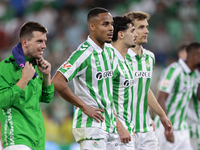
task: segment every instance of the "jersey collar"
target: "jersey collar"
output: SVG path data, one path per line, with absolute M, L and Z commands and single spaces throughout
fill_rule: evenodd
M 102 52 L 103 51 L 90 37 L 89 35 L 87 39 L 87 40 L 91 45 L 97 52 Z M 105 49 L 105 45 L 104 43 L 104 47 Z
M 136 54 L 133 50 L 132 51 L 129 47 L 128 52 L 131 58 L 133 58 L 137 55 L 139 54 Z M 142 47 L 142 52 L 143 52 L 141 57 L 146 57 L 147 56 L 146 53 L 147 52 L 146 49 L 145 50 L 142 46 L 141 49 Z
M 112 47 L 114 50 L 115 54 L 117 57 L 121 62 L 124 62 L 125 60 L 118 50 L 112 46 Z
M 191 71 L 189 67 L 187 65 L 183 59 L 179 58 L 179 60 L 178 61 L 181 66 L 186 73 L 189 74 Z

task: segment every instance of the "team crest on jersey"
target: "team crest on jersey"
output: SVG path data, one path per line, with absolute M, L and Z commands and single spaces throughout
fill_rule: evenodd
M 72 67 L 73 66 L 69 63 L 67 63 L 63 65 L 63 69 L 67 69 Z
M 146 61 L 146 67 L 149 68 L 150 66 L 150 65 L 148 61 Z
M 165 80 L 163 83 L 163 87 L 167 87 L 168 86 L 170 81 L 169 80 Z
M 99 146 L 98 145 L 97 142 L 94 142 L 93 145 L 95 147 Z

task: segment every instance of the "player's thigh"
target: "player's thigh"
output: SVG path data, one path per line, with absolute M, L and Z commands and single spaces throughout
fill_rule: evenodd
M 194 150 L 200 150 L 200 139 L 198 138 L 190 138 L 191 145 L 193 149 Z
M 139 138 L 135 140 L 137 140 L 136 143 L 136 150 L 160 150 L 160 149 L 157 138 L 154 131 L 147 131 L 149 132 L 139 133 L 140 134 L 136 137 Z
M 5 148 L 3 149 L 5 150 L 33 150 L 31 148 L 25 145 L 11 145 L 13 146 L 9 146 Z
M 96 139 L 94 140 L 84 140 L 80 142 L 80 150 L 106 150 L 107 143 L 106 139 Z
M 119 136 L 118 134 L 114 133 L 108 133 L 106 137 L 107 141 L 107 149 L 105 150 L 120 150 L 120 147 L 118 142 Z

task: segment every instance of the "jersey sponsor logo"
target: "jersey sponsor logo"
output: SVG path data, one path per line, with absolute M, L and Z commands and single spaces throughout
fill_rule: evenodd
M 133 79 L 131 80 L 125 80 L 124 83 L 124 87 L 126 87 L 133 86 L 135 81 Z
M 101 72 L 97 72 L 96 77 L 97 80 L 101 80 L 103 78 L 112 77 L 113 75 L 113 71 L 108 71 L 104 72 L 103 73 Z
M 134 77 L 139 78 L 151 78 L 151 72 L 149 71 L 137 71 L 133 73 Z
M 69 63 L 67 63 L 63 65 L 63 69 L 71 68 L 73 66 Z
M 170 81 L 169 80 L 165 80 L 163 83 L 163 87 L 167 87 L 168 86 Z

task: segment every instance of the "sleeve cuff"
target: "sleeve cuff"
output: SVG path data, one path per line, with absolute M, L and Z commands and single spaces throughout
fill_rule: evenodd
M 52 82 L 49 86 L 44 86 L 43 84 L 42 91 L 45 93 L 50 93 L 54 92 L 54 86 Z

